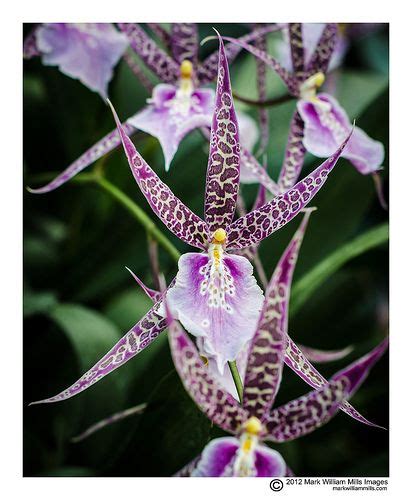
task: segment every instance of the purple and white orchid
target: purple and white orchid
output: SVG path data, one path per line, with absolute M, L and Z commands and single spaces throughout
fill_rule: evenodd
M 294 185 L 299 177 L 303 164 L 305 153 L 307 151 L 318 157 L 326 157 L 333 153 L 352 127 L 347 114 L 333 97 L 325 93 L 317 94 L 317 89 L 323 85 L 328 68 L 337 43 L 338 29 L 335 23 L 326 24 L 314 49 L 306 45 L 301 23 L 290 23 L 289 28 L 289 40 L 293 72 L 283 66 L 271 55 L 246 42 L 228 37 L 223 38 L 242 47 L 273 69 L 282 79 L 291 95 L 297 99 L 297 109 L 292 118 L 285 156 L 278 183 L 281 191 Z M 355 127 L 349 143 L 342 156 L 350 161 L 361 174 L 371 174 L 381 169 L 384 158 L 384 149 L 382 143 L 371 139 L 361 128 Z M 307 52 L 311 53 L 309 58 Z
M 207 370 L 194 344 L 178 323 L 169 316 L 169 338 L 173 360 L 184 386 L 196 404 L 214 424 L 234 436 L 214 439 L 206 446 L 201 455 L 176 475 L 181 476 L 220 477 L 276 477 L 290 475 L 283 457 L 276 451 L 264 445 L 264 441 L 280 443 L 296 439 L 309 433 L 328 422 L 338 411 L 345 399 L 353 395 L 365 379 L 370 369 L 386 351 L 388 344 L 387 338 L 369 353 L 336 374 L 320 388 L 277 408 L 272 409 L 281 381 L 285 350 L 286 338 L 277 321 L 279 296 L 272 284 L 268 287 L 262 310 L 248 355 L 242 402 L 235 400 Z
M 197 25 L 192 23 L 178 23 L 172 25 L 172 32 L 167 39 L 170 46 L 172 55 L 168 55 L 140 26 L 132 23 L 121 23 L 117 25 L 123 34 L 118 33 L 112 25 L 111 27 L 119 36 L 126 37 L 131 47 L 145 65 L 162 83 L 155 86 L 145 108 L 128 119 L 123 125 L 124 132 L 129 136 L 140 130 L 152 135 L 158 139 L 163 151 L 167 171 L 181 141 L 188 133 L 197 128 L 210 128 L 214 107 L 214 91 L 206 86 L 217 78 L 218 52 L 213 53 L 201 63 L 198 59 L 198 38 Z M 46 193 L 57 188 L 94 162 L 120 145 L 120 139 L 116 129 L 101 139 L 48 184 L 40 188 L 29 190 L 34 193 Z M 251 158 L 250 152 L 257 140 L 259 133 L 256 125 L 252 118 L 245 114 L 239 114 L 238 121 L 241 140 L 241 162 L 243 170 L 250 172 L 256 182 L 263 182 L 270 191 L 275 192 L 276 186 L 261 166 Z M 273 25 L 254 30 L 240 39 L 246 42 L 255 40 L 276 29 Z M 241 50 L 238 46 L 230 44 L 228 48 L 228 58 L 232 61 Z M 128 56 L 126 60 L 141 80 L 142 78 L 138 68 Z M 26 42 L 26 52 L 30 52 L 31 42 L 30 37 Z M 79 45 L 76 50 L 82 50 Z
M 233 222 L 239 185 L 239 138 L 237 121 L 232 98 L 228 65 L 223 44 L 220 39 L 219 65 L 214 116 L 212 124 L 205 199 L 205 219 L 201 219 L 176 197 L 138 153 L 113 110 L 117 126 L 130 167 L 137 183 L 152 209 L 170 231 L 187 244 L 199 249 L 202 253 L 186 253 L 180 259 L 178 272 L 168 289 L 141 320 L 99 361 L 74 384 L 57 395 L 37 403 L 49 403 L 67 399 L 83 391 L 139 353 L 167 327 L 163 302 L 166 296 L 171 312 L 198 340 L 201 354 L 215 361 L 218 369 L 222 375 L 226 362 L 235 360 L 253 336 L 263 300 L 263 294 L 254 277 L 252 265 L 245 257 L 228 253 L 255 245 L 291 221 L 311 200 L 322 187 L 341 154 L 350 136 L 345 140 L 334 154 L 294 187 Z M 298 363 L 298 370 L 309 383 L 322 383 L 319 376 L 313 375 L 310 363 L 302 366 Z M 299 359 L 306 359 L 299 350 Z
M 25 40 L 23 51 L 25 58 L 30 58 L 34 56 L 40 56 L 44 65 L 57 66 L 61 72 L 70 77 L 79 80 L 91 90 L 99 93 L 105 100 L 108 96 L 108 85 L 113 75 L 113 70 L 123 55 L 128 45 L 127 37 L 116 29 L 112 24 L 106 23 L 45 23 L 36 27 Z

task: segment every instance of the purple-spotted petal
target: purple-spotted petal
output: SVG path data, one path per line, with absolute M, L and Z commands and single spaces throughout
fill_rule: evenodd
M 174 195 L 167 185 L 163 183 L 157 175 L 139 154 L 131 141 L 123 129 L 121 124 L 113 107 L 112 109 L 113 113 L 126 155 L 131 169 L 137 183 L 143 194 L 154 212 L 162 221 L 170 231 L 183 241 L 190 245 L 203 249 L 207 244 L 209 238 L 207 224 L 196 215 L 182 202 Z
M 289 336 L 287 336 L 287 342 L 285 354 L 285 363 L 301 378 L 309 385 L 314 388 L 317 389 L 328 383 L 327 381 L 311 363 L 297 345 L 293 342 Z M 362 415 L 347 401 L 343 401 L 340 405 L 340 409 L 354 419 L 369 426 L 380 427 L 368 420 Z
M 179 260 L 179 270 L 176 277 L 176 285 L 170 289 L 167 295 L 168 304 L 174 318 L 178 319 L 191 334 L 197 337 L 201 337 L 202 347 L 202 354 L 215 359 L 221 374 L 227 361 L 235 360 L 246 344 L 253 336 L 263 300 L 263 294 L 253 275 L 253 268 L 249 261 L 243 257 L 225 254 L 219 257 L 215 257 L 212 250 L 210 255 L 202 253 L 186 253 Z
M 200 458 L 191 474 L 192 477 L 236 477 L 235 464 L 240 443 L 238 439 L 229 437 L 213 439 L 204 449 Z M 283 477 L 286 473 L 286 465 L 281 455 L 277 452 L 265 446 L 258 445 L 254 451 L 254 459 L 252 467 L 252 477 Z
M 28 189 L 33 193 L 40 194 L 49 192 L 59 187 L 68 181 L 87 167 L 114 149 L 122 143 L 117 129 L 114 129 L 84 153 L 53 180 L 44 186 L 36 189 Z M 136 132 L 135 128 L 126 121 L 122 126 L 125 134 L 129 136 Z
M 299 345 L 300 349 L 309 361 L 316 363 L 326 363 L 336 361 L 341 359 L 345 357 L 353 351 L 353 346 L 349 346 L 345 348 L 337 350 L 323 350 L 317 349 L 310 347 Z
M 337 151 L 310 174 L 286 192 L 279 195 L 258 209 L 253 211 L 238 219 L 230 225 L 227 231 L 227 249 L 238 249 L 248 247 L 258 243 L 282 227 L 296 216 L 312 199 L 321 188 L 341 155 L 350 137 L 349 134 Z
M 77 381 L 69 387 L 56 395 L 48 398 L 31 403 L 31 404 L 52 403 L 62 401 L 70 398 L 84 391 L 107 375 L 127 362 L 139 353 L 153 341 L 167 327 L 167 321 L 159 314 L 160 302 L 157 302 L 139 322 L 133 327 L 115 344 L 111 350 L 90 369 Z
M 108 84 L 113 75 L 113 69 L 126 49 L 128 43 L 126 37 L 117 31 L 113 25 L 104 23 L 88 23 L 82 24 L 60 23 L 47 23 L 36 29 L 36 41 L 37 47 L 42 56 L 42 62 L 46 65 L 57 65 L 61 72 L 73 78 L 78 79 L 90 89 L 97 92 L 103 97 L 107 97 Z
M 219 63 L 215 105 L 212 121 L 208 164 L 207 173 L 204 211 L 205 215 L 205 220 L 211 232 L 219 228 L 224 228 L 232 222 L 236 207 L 236 202 L 239 185 L 240 166 L 239 151 L 239 132 L 237 118 L 235 112 L 231 90 L 229 70 L 223 42 L 219 39 Z
M 256 331 L 251 343 L 245 377 L 243 401 L 243 407 L 260 419 L 273 405 L 281 380 L 287 335 L 286 334 L 288 322 L 288 310 L 291 284 L 294 270 L 300 248 L 311 212 L 307 211 L 299 227 L 277 265 L 267 288 L 263 305 Z
M 311 392 L 276 409 L 270 413 L 264 423 L 266 428 L 263 438 L 271 441 L 282 442 L 298 438 L 311 432 L 327 422 L 335 415 L 344 399 L 349 397 L 356 391 L 367 376 L 370 370 L 386 351 L 388 346 L 387 338 L 372 351 L 333 376 L 328 383 L 319 389 Z
M 169 84 L 161 84 L 155 87 L 150 104 L 127 121 L 133 126 L 157 138 L 161 145 L 165 159 L 165 167 L 167 171 L 182 139 L 193 129 L 210 125 L 213 107 L 214 92 L 210 89 L 199 89 L 188 94 Z
M 168 83 L 174 83 L 180 78 L 180 66 L 158 46 L 154 40 L 148 36 L 144 30 L 138 25 L 131 23 L 119 23 L 118 27 L 127 37 L 132 48 L 138 55 L 149 69 L 163 82 Z
M 185 388 L 193 400 L 212 422 L 226 431 L 234 434 L 238 431 L 247 418 L 247 413 L 231 395 L 225 391 L 223 387 L 210 375 L 194 344 L 178 323 L 172 320 L 168 306 L 170 300 L 167 298 L 166 308 L 167 322 L 169 326 L 169 339 L 172 357 L 177 371 Z
M 338 34 L 338 27 L 336 23 L 329 23 L 325 25 L 314 50 L 307 64 L 306 68 L 308 76 L 319 72 L 326 73 L 331 62 L 331 59 L 337 44 Z
M 281 171 L 279 176 L 278 183 L 279 191 L 283 192 L 295 185 L 298 179 L 303 166 L 306 149 L 303 144 L 304 127 L 304 123 L 301 117 L 297 111 L 294 111 L 290 125 L 288 139 L 284 158 Z
M 196 23 L 172 23 L 171 42 L 171 47 L 174 60 L 180 64 L 184 60 L 190 60 L 193 64 L 197 64 L 198 46 L 199 41 L 198 38 L 198 28 Z
M 303 42 L 302 27 L 302 23 L 289 23 L 288 28 L 289 45 L 292 65 L 291 65 L 293 72 L 298 79 L 302 80 L 304 76 L 305 62 L 305 55 L 306 47 Z
M 304 133 L 303 144 L 309 152 L 319 157 L 329 156 L 348 133 L 352 126 L 345 111 L 333 97 L 327 94 L 320 94 L 312 101 L 299 100 L 298 105 L 298 110 L 304 122 Z M 368 174 L 380 169 L 384 158 L 384 149 L 382 143 L 371 139 L 361 128 L 355 127 L 351 138 L 342 156 L 350 161 L 361 174 Z
M 283 81 L 292 95 L 297 96 L 299 93 L 298 82 L 294 75 L 285 69 L 273 56 L 262 50 L 248 43 L 241 39 L 236 39 L 229 37 L 223 37 L 223 39 L 228 41 L 243 48 L 262 61 L 276 72 Z

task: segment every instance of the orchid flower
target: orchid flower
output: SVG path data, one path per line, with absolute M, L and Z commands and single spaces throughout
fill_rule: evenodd
M 320 388 L 277 408 L 271 410 L 281 382 L 286 339 L 276 320 L 279 300 L 277 289 L 269 285 L 261 313 L 248 355 L 242 403 L 235 400 L 208 372 L 195 346 L 180 325 L 169 316 L 169 338 L 173 360 L 185 388 L 196 404 L 214 424 L 234 436 L 214 439 L 205 448 L 200 457 L 184 468 L 182 475 L 209 477 L 263 477 L 276 477 L 288 475 L 288 469 L 282 456 L 276 451 L 264 445 L 265 441 L 280 443 L 296 439 L 310 433 L 326 423 L 337 413 L 343 401 L 353 395 L 367 376 L 370 369 L 386 351 L 388 344 L 387 338 L 372 351 L 336 374 Z
M 112 24 L 104 23 L 47 23 L 37 26 L 29 35 L 25 41 L 23 50 L 25 58 L 30 58 L 34 56 L 40 56 L 44 65 L 58 66 L 60 71 L 71 78 L 79 79 L 84 85 L 93 91 L 98 92 L 105 100 L 108 95 L 108 85 L 113 75 L 113 69 L 117 64 L 128 46 L 128 41 L 126 36 L 115 29 Z
M 293 63 L 293 72 L 286 69 L 272 56 L 241 40 L 235 40 L 229 37 L 224 38 L 242 47 L 264 62 L 280 76 L 292 96 L 297 98 L 297 108 L 292 118 L 285 156 L 278 184 L 280 191 L 287 189 L 295 184 L 302 169 L 305 152 L 308 151 L 318 157 L 327 157 L 334 151 L 351 129 L 351 124 L 345 111 L 333 97 L 325 93 L 317 94 L 317 90 L 324 82 L 326 72 L 336 45 L 337 33 L 336 23 L 326 25 L 310 58 L 306 61 L 306 46 L 300 23 L 291 23 L 289 27 L 290 50 Z M 350 161 L 361 174 L 373 173 L 380 169 L 384 158 L 384 149 L 382 143 L 372 140 L 361 128 L 355 127 L 349 143 L 342 156 Z
M 245 257 L 229 254 L 229 250 L 237 250 L 251 246 L 266 238 L 292 220 L 311 200 L 326 181 L 347 143 L 349 136 L 336 152 L 293 188 L 276 197 L 261 207 L 232 222 L 235 210 L 239 183 L 239 136 L 230 83 L 228 65 L 223 44 L 220 39 L 216 103 L 212 125 L 205 198 L 205 220 L 198 217 L 180 200 L 169 189 L 139 154 L 113 111 L 119 133 L 131 169 L 137 183 L 152 209 L 170 231 L 184 242 L 201 250 L 201 253 L 187 253 L 181 256 L 177 275 L 163 295 L 140 321 L 125 334 L 106 355 L 70 387 L 55 396 L 36 403 L 49 403 L 67 399 L 83 391 L 139 353 L 167 327 L 163 302 L 166 295 L 173 316 L 180 320 L 190 333 L 199 338 L 203 355 L 216 361 L 218 370 L 222 373 L 225 363 L 235 360 L 246 344 L 251 340 L 263 301 L 263 294 L 252 274 L 254 268 Z
M 147 106 L 127 120 L 123 125 L 124 132 L 130 137 L 139 129 L 157 138 L 162 148 L 165 160 L 165 167 L 167 171 L 181 141 L 188 133 L 197 128 L 210 127 L 214 108 L 214 90 L 203 86 L 215 80 L 217 74 L 218 52 L 213 52 L 202 64 L 198 60 L 198 36 L 196 24 L 173 24 L 170 39 L 172 56 L 168 55 L 139 25 L 122 22 L 119 27 L 128 40 L 132 49 L 137 53 L 147 68 L 153 72 L 162 82 L 154 87 L 151 97 L 147 101 Z M 59 187 L 85 168 L 120 145 L 120 139 L 116 129 L 101 139 L 48 184 L 40 188 L 29 190 L 34 193 L 46 193 Z M 250 170 L 256 182 L 263 182 L 270 191 L 275 192 L 276 186 L 265 171 L 253 158 L 249 151 L 258 140 L 258 130 L 252 118 L 245 114 L 239 114 L 239 126 L 242 144 L 241 157 L 243 170 Z M 252 31 L 241 40 L 252 41 L 277 28 L 269 26 Z M 234 45 L 229 45 L 229 57 L 232 61 L 241 49 Z M 134 68 L 133 62 L 127 57 L 127 62 Z

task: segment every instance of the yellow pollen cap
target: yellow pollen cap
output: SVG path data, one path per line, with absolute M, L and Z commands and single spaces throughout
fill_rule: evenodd
M 318 72 L 312 76 L 314 85 L 319 88 L 320 87 L 322 86 L 325 80 L 325 76 L 324 73 L 320 72 Z
M 209 362 L 207 357 L 201 355 L 200 357 L 203 362 L 205 366 L 207 366 Z
M 187 78 L 187 79 L 192 77 L 193 67 L 192 63 L 188 60 L 183 60 L 181 64 L 180 69 L 181 77 L 183 78 Z
M 246 422 L 244 427 L 246 431 L 247 432 L 254 435 L 258 435 L 261 431 L 262 429 L 262 425 L 258 418 L 251 416 Z
M 219 243 L 224 243 L 226 239 L 226 232 L 224 229 L 220 228 L 214 232 L 213 238 L 214 242 Z

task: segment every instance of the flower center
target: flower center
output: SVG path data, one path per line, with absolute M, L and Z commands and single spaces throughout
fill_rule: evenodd
M 312 100 L 316 99 L 316 95 L 317 89 L 321 87 L 325 80 L 325 76 L 321 71 L 309 77 L 305 82 L 303 82 L 300 88 L 300 98 L 304 100 Z
M 237 451 L 236 458 L 234 464 L 234 472 L 237 477 L 245 477 L 254 476 L 256 471 L 255 468 L 255 451 L 259 441 L 259 435 L 262 430 L 262 424 L 256 417 L 252 416 L 245 422 L 242 433 L 240 437 L 240 445 Z
M 226 240 L 226 232 L 223 228 L 219 228 L 214 232 L 213 237 L 213 243 L 216 244 L 224 244 Z

